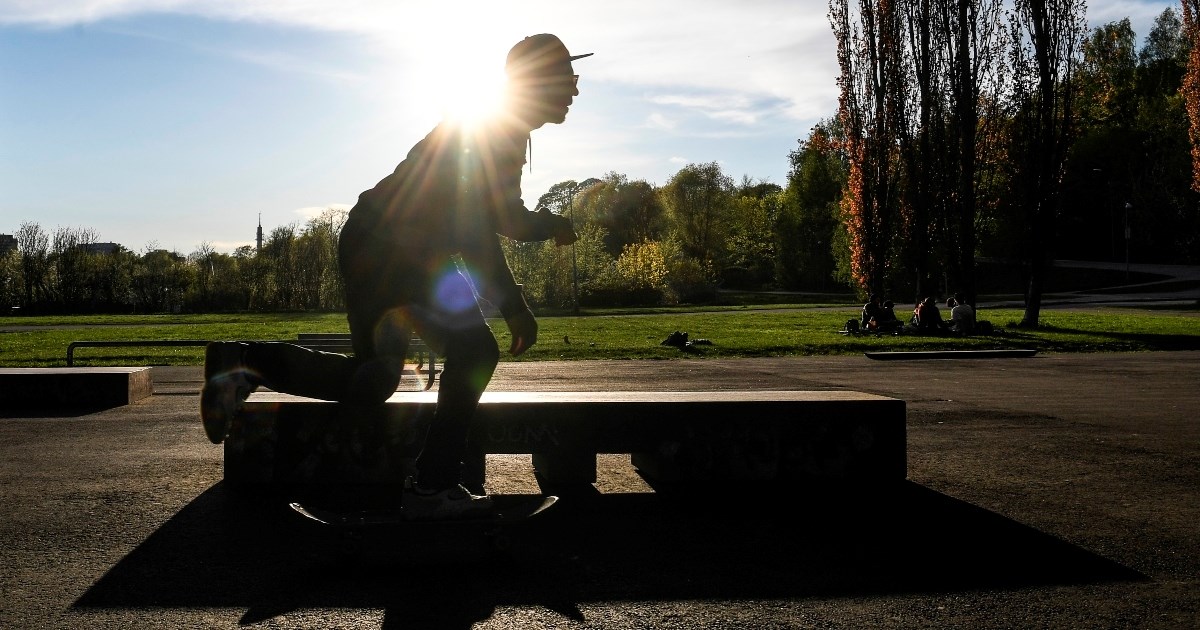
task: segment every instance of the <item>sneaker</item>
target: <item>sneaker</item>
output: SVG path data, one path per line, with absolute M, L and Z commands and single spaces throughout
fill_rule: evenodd
M 402 498 L 402 509 L 407 519 L 414 520 L 441 520 L 469 518 L 486 514 L 494 506 L 491 497 L 471 494 L 462 484 L 440 491 L 425 491 L 418 488 L 406 489 Z
M 206 346 L 205 359 L 205 381 L 201 393 L 201 417 L 207 437 L 214 444 L 220 444 L 229 433 L 234 417 L 255 387 L 249 380 L 243 358 L 246 346 L 237 342 L 212 342 Z

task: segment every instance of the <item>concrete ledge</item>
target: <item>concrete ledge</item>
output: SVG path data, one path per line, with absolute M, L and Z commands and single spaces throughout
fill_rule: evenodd
M 876 360 L 909 360 L 942 359 L 1000 358 L 1026 358 L 1035 356 L 1039 350 L 1033 349 L 997 349 L 995 350 L 958 350 L 936 351 L 892 351 L 870 352 L 865 353 L 865 357 Z
M 72 367 L 68 368 L 0 368 L 0 404 L 10 407 L 24 408 L 37 407 L 113 407 L 132 403 L 152 395 L 153 391 L 150 367 Z
M 485 392 L 480 403 L 476 431 L 470 438 L 478 453 L 468 464 L 469 481 L 482 482 L 483 456 L 487 453 L 531 453 L 538 473 L 552 483 L 594 483 L 597 453 L 630 453 L 634 464 L 649 478 L 667 482 L 728 481 L 878 480 L 901 481 L 906 478 L 905 401 L 851 391 L 725 391 L 661 392 Z M 419 439 L 435 407 L 437 392 L 396 392 L 384 406 L 361 407 L 261 391 L 251 395 L 225 443 L 225 482 L 264 487 L 318 484 L 399 484 L 410 471 Z

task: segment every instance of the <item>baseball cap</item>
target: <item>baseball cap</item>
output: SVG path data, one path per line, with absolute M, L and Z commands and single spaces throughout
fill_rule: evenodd
M 507 73 L 511 76 L 527 76 L 532 77 L 573 74 L 571 62 L 589 56 L 595 53 L 572 55 L 557 36 L 544 33 L 526 37 L 511 48 L 508 54 L 505 66 Z

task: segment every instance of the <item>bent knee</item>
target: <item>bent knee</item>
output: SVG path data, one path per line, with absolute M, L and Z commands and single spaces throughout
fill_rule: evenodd
M 346 402 L 361 404 L 379 404 L 384 402 L 395 392 L 400 381 L 404 363 L 386 359 L 374 359 L 363 363 L 356 368 L 347 387 L 348 395 Z
M 470 365 L 494 367 L 498 364 L 500 353 L 499 346 L 494 336 L 489 328 L 483 327 L 474 329 L 469 332 L 451 337 L 447 343 L 445 360 L 463 365 Z

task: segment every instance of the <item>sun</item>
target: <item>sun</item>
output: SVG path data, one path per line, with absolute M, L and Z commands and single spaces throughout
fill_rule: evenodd
M 502 65 L 494 62 L 488 63 L 477 56 L 464 55 L 460 58 L 447 58 L 436 64 L 431 64 L 430 69 L 423 78 L 429 87 L 429 93 L 441 117 L 468 126 L 487 119 L 499 113 L 504 101 L 505 77 Z
M 378 52 L 379 63 L 372 75 L 381 79 L 374 86 L 378 88 L 372 98 L 379 103 L 381 115 L 394 127 L 402 117 L 409 124 L 420 120 L 422 125 L 433 121 L 454 122 L 470 127 L 479 122 L 503 115 L 507 82 L 504 68 L 509 38 L 497 33 L 456 30 L 451 38 L 440 32 L 424 32 L 396 41 L 381 42 Z

